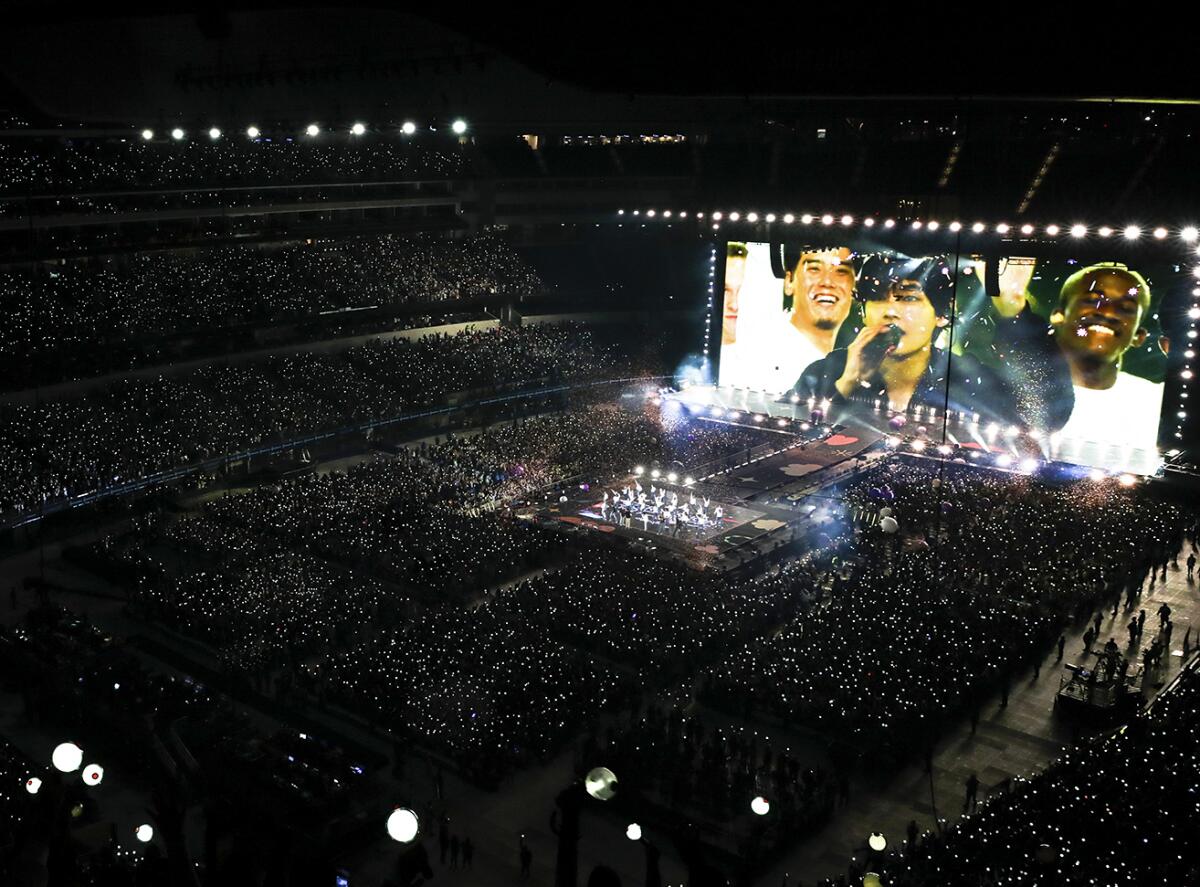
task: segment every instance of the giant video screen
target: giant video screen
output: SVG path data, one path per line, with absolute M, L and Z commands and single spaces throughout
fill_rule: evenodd
M 968 252 L 912 255 L 901 249 L 869 243 L 831 240 L 812 242 L 728 242 L 725 247 L 718 385 L 761 392 L 782 402 L 821 402 L 836 411 L 860 410 L 878 415 L 950 415 L 993 436 L 1018 430 L 1047 438 L 1047 457 L 1082 464 L 1112 464 L 1115 455 L 1144 467 L 1158 461 L 1170 337 L 1161 320 L 1165 306 L 1190 285 L 1183 270 L 1161 251 L 1146 260 L 1119 252 L 1088 258 L 1061 252 L 1043 257 L 1019 242 L 987 256 Z

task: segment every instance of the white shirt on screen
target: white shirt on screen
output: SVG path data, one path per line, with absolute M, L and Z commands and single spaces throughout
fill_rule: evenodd
M 1129 373 L 1119 372 L 1115 383 L 1109 389 L 1092 389 L 1074 386 L 1074 407 L 1069 420 L 1060 433 L 1063 438 L 1098 442 L 1148 450 L 1156 449 L 1164 385 Z
M 781 312 L 774 333 L 755 356 L 756 365 L 753 374 L 753 381 L 750 386 L 774 394 L 781 394 L 791 389 L 803 372 L 810 364 L 827 356 L 790 322 L 790 315 Z

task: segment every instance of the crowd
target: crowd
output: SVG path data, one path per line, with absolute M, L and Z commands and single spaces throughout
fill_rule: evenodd
M 121 257 L 13 267 L 0 273 L 0 355 L 4 389 L 160 363 L 181 355 L 230 351 L 232 341 L 253 348 L 257 327 L 302 324 L 290 338 L 333 336 L 359 313 L 370 318 L 375 330 L 411 325 L 406 317 L 380 317 L 381 311 L 423 305 L 445 308 L 464 299 L 495 294 L 524 295 L 541 290 L 539 275 L 501 238 L 486 234 L 455 240 L 385 235 L 260 246 L 231 245 L 190 252 L 141 252 Z
M 1200 784 L 1200 761 L 1194 752 L 1196 734 L 1200 729 L 1200 680 L 1194 667 L 1182 674 L 1178 685 L 1118 731 L 1072 749 L 1042 773 L 1029 780 L 1018 780 L 1009 793 L 994 795 L 947 833 L 928 833 L 882 862 L 883 882 L 896 887 L 932 887 L 949 883 L 999 885 L 1095 883 L 1104 885 L 1189 884 L 1200 880 L 1200 866 L 1195 855 L 1196 834 L 1200 834 L 1200 802 L 1195 798 Z
M 877 522 L 879 507 L 892 508 L 902 534 L 888 535 L 875 526 L 859 527 L 851 561 L 836 578 L 829 604 L 801 614 L 774 637 L 739 650 L 704 676 L 700 697 L 719 708 L 832 734 L 864 753 L 886 749 L 901 755 L 924 747 L 950 717 L 966 714 L 982 694 L 1004 689 L 1029 661 L 1044 654 L 1069 619 L 1090 611 L 1106 594 L 1119 594 L 1130 583 L 1139 584 L 1150 566 L 1149 555 L 1181 540 L 1184 516 L 1173 506 L 1147 507 L 1146 499 L 1115 484 L 1036 485 L 1030 479 L 950 465 L 940 471 L 894 459 L 851 480 L 843 491 L 843 515 Z
M 453 393 L 487 388 L 489 392 L 611 376 L 635 371 L 618 359 L 619 349 L 576 324 L 463 331 L 454 335 L 432 334 L 415 340 L 379 339 L 338 352 L 301 351 L 243 363 L 214 364 L 174 376 L 130 377 L 77 396 L 0 407 L 0 520 L 36 510 L 41 503 L 73 497 L 268 443 L 279 444 L 306 435 L 388 418 L 439 402 Z
M 743 859 L 752 860 L 791 844 L 820 827 L 845 798 L 838 780 L 827 766 L 813 765 L 807 758 L 749 729 L 707 725 L 704 719 L 683 714 L 677 707 L 665 713 L 652 705 L 641 718 L 608 730 L 602 743 L 589 734 L 582 749 L 583 762 L 603 761 L 617 776 L 619 785 L 635 786 L 641 801 L 699 822 L 717 823 L 729 836 L 731 848 Z M 750 809 L 750 798 L 769 797 L 770 817 L 757 817 Z
M 29 195 L 65 195 L 73 193 L 163 189 L 201 189 L 223 187 L 375 182 L 452 176 L 464 170 L 465 154 L 453 147 L 439 147 L 391 138 L 352 138 L 347 134 L 329 133 L 313 138 L 302 135 L 271 135 L 249 140 L 243 133 L 229 133 L 215 141 L 198 131 L 182 141 L 164 140 L 146 141 L 134 132 L 128 138 L 12 138 L 0 140 L 0 197 L 19 199 Z M 100 200 L 112 197 L 101 193 Z

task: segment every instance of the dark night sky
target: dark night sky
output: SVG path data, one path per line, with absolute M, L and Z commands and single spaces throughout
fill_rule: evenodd
M 1200 77 L 1195 73 L 1196 39 L 1179 6 L 1158 8 L 1152 3 L 1119 7 L 1120 13 L 1074 0 L 1064 3 L 806 3 L 780 9 L 778 4 L 692 5 L 674 10 L 648 4 L 564 4 L 560 11 L 548 5 L 489 8 L 475 3 L 413 5 L 366 2 L 354 6 L 400 9 L 429 17 L 512 55 L 549 77 L 617 92 L 811 95 L 959 96 L 980 95 L 1039 97 L 1105 96 L 1200 97 Z M 273 2 L 220 4 L 187 2 L 169 4 L 118 0 L 85 10 L 72 2 L 19 0 L 6 11 L 6 24 L 18 32 L 22 22 L 45 22 L 112 15 L 193 12 L 206 33 L 221 34 L 223 9 L 299 9 L 333 3 Z

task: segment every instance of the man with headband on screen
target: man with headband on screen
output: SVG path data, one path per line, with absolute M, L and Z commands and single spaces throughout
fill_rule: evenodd
M 1062 285 L 1058 309 L 1051 317 L 1055 339 L 1068 364 L 1074 392 L 1074 408 L 1061 433 L 1064 438 L 1110 443 L 1151 450 L 1156 449 L 1164 385 L 1121 370 L 1125 353 L 1144 344 L 1148 334 L 1142 322 L 1150 312 L 1151 294 L 1149 284 L 1141 274 L 1119 263 L 1107 262 L 1090 265 L 1071 275 Z
M 942 408 L 947 406 L 947 378 L 950 374 L 949 408 L 978 413 L 983 420 L 1014 424 L 1023 423 L 1016 401 L 999 376 L 970 356 L 950 356 L 948 349 L 933 346 L 935 337 L 951 321 L 954 290 L 953 274 L 943 257 L 893 261 L 886 258 L 874 286 L 864 286 L 864 327 L 847 348 L 837 350 L 806 368 L 790 392 L 803 400 L 810 398 L 844 404 L 854 399 L 871 403 L 879 399 L 890 411 L 903 411 L 916 404 Z
M 772 246 L 772 266 L 777 278 L 783 277 L 783 305 L 787 314 L 775 325 L 773 340 L 765 344 L 760 358 L 766 365 L 756 374 L 762 389 L 774 394 L 786 391 L 804 369 L 833 350 L 839 331 L 850 311 L 856 294 L 858 256 L 845 246 L 799 248 L 778 244 Z

